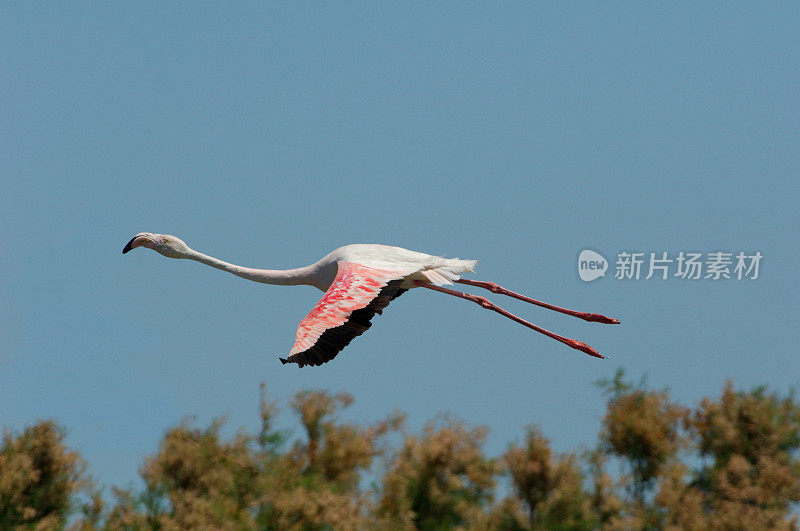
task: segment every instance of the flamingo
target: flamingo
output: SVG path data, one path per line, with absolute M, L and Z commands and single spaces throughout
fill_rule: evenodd
M 295 269 L 281 270 L 255 269 L 232 264 L 193 250 L 182 239 L 171 235 L 142 232 L 134 236 L 123 248 L 123 255 L 136 247 L 147 247 L 169 258 L 193 260 L 255 282 L 279 285 L 311 285 L 326 293 L 299 324 L 294 344 L 286 358 L 279 358 L 282 363 L 296 363 L 299 367 L 321 365 L 333 359 L 354 338 L 370 328 L 372 316 L 382 312 L 390 302 L 411 288 L 425 288 L 471 301 L 573 348 L 598 358 L 606 358 L 587 344 L 561 336 L 529 322 L 497 306 L 486 298 L 442 287 L 456 283 L 477 287 L 592 322 L 619 324 L 619 320 L 592 313 L 578 312 L 539 301 L 506 289 L 492 282 L 461 279 L 461 274 L 473 272 L 478 261 L 443 258 L 392 246 L 373 244 L 353 244 L 340 247 L 313 264 Z

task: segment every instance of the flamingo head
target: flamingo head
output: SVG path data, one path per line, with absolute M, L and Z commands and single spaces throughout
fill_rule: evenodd
M 171 235 L 150 233 L 143 232 L 136 235 L 126 244 L 122 251 L 123 254 L 137 247 L 146 247 L 152 249 L 165 256 L 172 258 L 186 258 L 190 251 L 189 247 L 179 238 Z

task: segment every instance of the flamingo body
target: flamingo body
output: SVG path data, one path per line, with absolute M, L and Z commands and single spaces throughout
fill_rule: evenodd
M 415 286 L 414 282 L 429 282 L 436 285 L 451 284 L 462 273 L 473 271 L 477 261 L 473 260 L 447 259 L 396 247 L 376 244 L 353 244 L 339 248 L 315 264 L 316 277 L 323 282 L 329 275 L 334 264 L 337 272 L 322 298 L 299 324 L 294 344 L 287 358 L 281 358 L 282 363 L 296 363 L 301 367 L 305 365 L 319 365 L 333 359 L 352 339 L 368 330 L 375 313 L 380 314 L 390 301 Z

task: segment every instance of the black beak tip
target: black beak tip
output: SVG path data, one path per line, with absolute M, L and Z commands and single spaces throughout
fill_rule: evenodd
M 122 251 L 122 254 L 124 254 L 132 250 L 132 248 L 131 246 L 133 242 L 135 239 L 135 237 L 134 237 L 125 245 Z

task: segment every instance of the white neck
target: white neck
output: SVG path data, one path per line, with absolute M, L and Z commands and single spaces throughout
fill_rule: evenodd
M 273 270 L 249 268 L 225 262 L 216 258 L 206 255 L 190 249 L 184 258 L 190 259 L 233 274 L 246 279 L 257 282 L 276 285 L 314 285 L 315 270 L 313 265 L 300 268 L 284 270 Z

